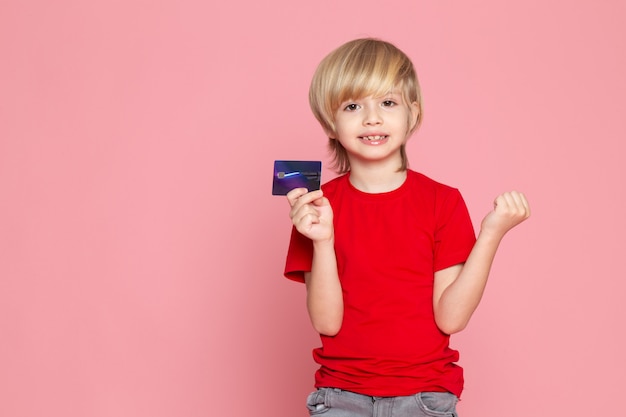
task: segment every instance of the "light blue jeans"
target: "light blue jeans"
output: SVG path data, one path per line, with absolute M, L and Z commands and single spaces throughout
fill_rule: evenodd
M 409 396 L 387 397 L 373 397 L 333 388 L 321 388 L 309 395 L 307 399 L 307 406 L 310 416 L 331 417 L 457 417 L 456 406 L 458 399 L 454 394 L 443 392 L 424 392 Z

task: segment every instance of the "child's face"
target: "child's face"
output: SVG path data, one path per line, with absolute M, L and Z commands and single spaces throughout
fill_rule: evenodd
M 400 147 L 408 140 L 410 131 L 417 121 L 418 113 L 418 106 L 414 103 L 408 106 L 404 101 L 402 95 L 399 91 L 395 91 L 379 97 L 369 96 L 355 100 L 349 100 L 341 104 L 335 114 L 335 132 L 328 135 L 338 140 L 346 150 L 352 163 L 355 159 L 372 162 L 387 159 L 401 159 Z

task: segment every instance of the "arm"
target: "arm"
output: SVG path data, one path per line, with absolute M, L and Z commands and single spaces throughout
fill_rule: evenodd
M 502 239 L 507 232 L 530 216 L 530 208 L 524 195 L 517 192 L 511 192 L 500 195 L 494 203 L 494 210 L 487 214 L 481 224 L 481 228 L 476 242 L 466 262 L 440 271 L 435 272 L 433 302 L 436 323 L 443 333 L 452 334 L 463 330 L 480 302 L 497 249 Z
M 334 244 L 333 212 L 328 199 L 324 197 L 321 190 L 309 192 L 305 189 L 299 188 L 292 191 L 286 195 L 291 206 L 290 216 L 295 227 L 302 234 L 313 241 L 313 255 L 311 271 L 305 273 L 305 280 L 307 291 L 307 308 L 313 326 L 321 335 L 334 336 L 341 327 L 343 316 L 343 297 L 342 290 L 338 276 Z

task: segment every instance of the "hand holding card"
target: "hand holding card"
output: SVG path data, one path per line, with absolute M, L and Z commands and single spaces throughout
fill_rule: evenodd
M 320 189 L 321 179 L 321 161 L 299 161 L 277 160 L 274 163 L 274 170 L 272 195 L 285 195 L 294 188 L 306 188 L 311 191 Z

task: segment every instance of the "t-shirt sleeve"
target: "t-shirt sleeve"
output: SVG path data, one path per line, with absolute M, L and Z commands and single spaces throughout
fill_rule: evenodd
M 465 203 L 460 193 L 457 189 L 449 189 L 448 193 L 441 198 L 437 212 L 437 226 L 435 231 L 434 262 L 434 271 L 438 271 L 466 261 L 474 245 L 476 239 L 470 216 Z
M 295 281 L 304 282 L 304 273 L 311 271 L 313 248 L 311 240 L 297 231 L 295 227 L 292 227 L 291 237 L 288 249 L 284 273 L 285 277 Z

